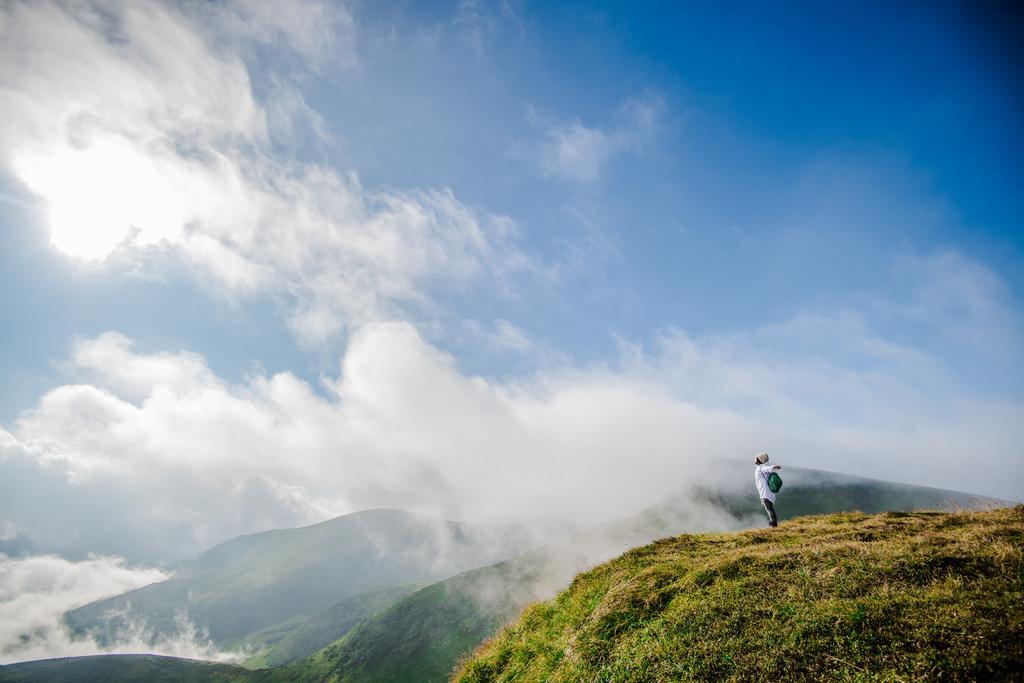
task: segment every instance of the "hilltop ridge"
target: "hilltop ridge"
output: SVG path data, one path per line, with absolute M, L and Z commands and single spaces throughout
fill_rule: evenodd
M 454 676 L 461 683 L 492 681 L 669 680 L 897 680 L 941 678 L 945 680 L 1012 680 L 1024 669 L 1024 505 L 984 512 L 845 513 L 797 518 L 774 530 L 670 537 L 630 551 L 579 576 L 555 599 L 529 607 L 517 622 L 480 647 Z
M 764 512 L 749 491 L 716 493 L 699 487 L 690 494 L 676 496 L 618 521 L 591 530 L 586 536 L 570 537 L 500 564 L 469 571 L 418 591 L 365 622 L 327 648 L 281 672 L 289 680 L 336 680 L 340 682 L 374 680 L 448 681 L 453 666 L 532 603 L 554 597 L 578 573 L 654 539 L 685 532 L 716 532 L 764 524 Z M 958 492 L 874 480 L 794 467 L 787 469 L 785 499 L 779 510 L 783 521 L 802 515 L 850 511 L 870 513 L 922 509 L 972 509 L 996 507 L 997 501 Z M 748 483 L 750 465 L 739 461 L 719 463 L 720 470 L 702 473 L 706 479 Z

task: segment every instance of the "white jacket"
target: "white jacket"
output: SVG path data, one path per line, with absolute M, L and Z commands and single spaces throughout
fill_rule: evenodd
M 769 500 L 774 503 L 776 498 L 774 493 L 768 488 L 767 481 L 767 477 L 769 473 L 776 469 L 776 465 L 767 464 L 755 465 L 754 478 L 755 482 L 760 498 Z

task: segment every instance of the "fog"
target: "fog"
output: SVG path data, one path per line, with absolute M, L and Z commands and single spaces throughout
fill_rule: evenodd
M 409 323 L 383 323 L 363 327 L 352 338 L 337 377 L 324 379 L 320 392 L 290 374 L 256 375 L 240 386 L 218 379 L 195 353 L 136 354 L 130 340 L 114 332 L 80 341 L 68 363 L 81 381 L 51 390 L 0 437 L 5 486 L 2 518 L 45 548 L 83 547 L 152 562 L 172 562 L 245 532 L 314 522 L 364 508 L 393 507 L 444 518 L 482 522 L 544 521 L 589 524 L 620 518 L 701 481 L 696 463 L 715 457 L 746 457 L 762 448 L 795 465 L 948 488 L 951 481 L 969 491 L 1011 498 L 1016 492 L 1016 481 L 1001 475 L 1016 456 L 1017 406 L 961 404 L 957 413 L 930 409 L 931 395 L 885 372 L 854 382 L 844 368 L 814 370 L 814 383 L 828 386 L 829 401 L 856 403 L 865 391 L 876 391 L 879 420 L 854 429 L 847 416 L 819 406 L 799 366 L 791 362 L 787 381 L 775 369 L 737 365 L 686 342 L 684 363 L 675 358 L 683 341 L 670 336 L 657 356 L 629 350 L 622 369 L 570 369 L 502 382 L 461 373 L 455 359 L 427 341 Z M 703 404 L 683 393 L 692 388 L 689 367 L 698 368 L 700 382 L 722 387 L 732 394 Z M 19 492 L 16 477 L 44 478 L 54 495 L 44 500 Z M 916 429 L 890 424 L 894 412 L 913 415 Z M 134 542 L 143 537 L 160 540 L 142 554 Z M 969 459 L 978 466 L 965 470 L 959 463 Z M 746 401 L 743 413 L 727 406 Z
M 155 643 L 146 624 L 137 621 L 122 631 L 122 637 L 115 642 L 102 646 L 90 638 L 73 638 L 62 621 L 62 615 L 68 610 L 98 599 L 118 594 L 167 578 L 167 574 L 159 569 L 129 567 L 120 557 L 96 556 L 76 562 L 49 555 L 14 558 L 0 555 L 0 664 L 53 657 L 80 656 L 104 653 L 142 653 L 155 652 L 176 656 L 227 661 L 236 656 L 217 651 L 194 625 L 182 618 L 177 632 L 160 638 Z

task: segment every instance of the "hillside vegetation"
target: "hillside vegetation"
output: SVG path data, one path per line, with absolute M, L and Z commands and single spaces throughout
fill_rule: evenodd
M 44 660 L 0 666 L 0 680 L 4 683 L 135 683 L 144 681 L 150 683 L 246 683 L 254 680 L 251 672 L 236 666 L 186 659 L 153 655 L 95 655 Z
M 397 511 L 367 511 L 301 529 L 267 532 L 233 540 L 182 566 L 173 579 L 81 608 L 67 615 L 73 631 L 115 641 L 120 626 L 142 621 L 153 634 L 172 628 L 182 613 L 209 630 L 219 648 L 247 652 L 246 666 L 259 671 L 223 666 L 215 672 L 234 680 L 337 681 L 446 681 L 456 663 L 534 602 L 551 599 L 580 572 L 655 538 L 681 533 L 714 532 L 764 525 L 764 516 L 752 491 L 749 463 L 724 462 L 693 474 L 716 491 L 702 490 L 678 496 L 619 521 L 572 534 L 549 537 L 549 544 L 521 555 L 514 550 L 530 545 L 518 530 L 429 520 Z M 778 507 L 785 525 L 794 515 L 853 510 L 869 512 L 992 506 L 996 501 L 961 493 L 787 467 L 785 491 Z M 193 661 L 125 655 L 51 660 L 0 668 L 0 679 L 51 681 L 67 672 L 103 671 L 103 681 L 139 680 L 139 667 L 147 667 L 146 681 L 179 681 L 214 672 Z M 451 577 L 421 588 L 409 583 Z M 519 556 L 496 565 L 491 561 L 514 555 Z M 488 565 L 457 574 L 473 564 Z
M 116 643 L 124 632 L 134 632 L 142 624 L 156 642 L 159 636 L 175 637 L 185 616 L 217 644 L 235 643 L 249 635 L 290 620 L 293 627 L 299 624 L 295 617 L 308 617 L 354 597 L 414 583 L 430 583 L 474 567 L 487 565 L 517 555 L 528 548 L 524 536 L 515 529 L 448 522 L 394 510 L 368 510 L 305 527 L 263 532 L 230 540 L 181 565 L 172 578 L 121 595 L 94 602 L 66 613 L 65 621 L 75 636 L 89 635 L 102 644 Z M 355 608 L 350 615 L 334 609 L 333 616 L 344 622 L 367 616 L 360 603 L 352 603 Z M 402 596 L 400 592 L 391 592 L 395 600 Z
M 491 681 L 819 680 L 1020 680 L 1024 659 L 1024 506 L 985 512 L 961 513 L 922 512 L 869 515 L 852 513 L 794 519 L 778 528 L 727 534 L 676 536 L 633 550 L 578 577 L 556 599 L 531 606 L 516 623 L 482 646 L 454 677 L 461 683 Z
M 310 616 L 298 617 L 251 634 L 242 639 L 225 643 L 224 649 L 258 653 L 244 660 L 244 665 L 249 668 L 268 668 L 280 666 L 312 654 L 343 636 L 367 618 L 385 609 L 397 601 L 422 587 L 419 583 L 385 589 L 349 598 L 323 611 Z
M 365 622 L 323 651 L 280 672 L 284 680 L 387 681 L 416 681 L 420 683 L 447 681 L 457 662 L 533 602 L 552 598 L 579 572 L 635 546 L 681 531 L 721 530 L 765 523 L 757 499 L 746 490 L 733 494 L 696 493 L 653 506 L 632 517 L 496 565 L 472 570 L 414 593 Z M 785 493 L 778 509 L 783 521 L 802 514 L 858 510 L 864 512 L 897 511 L 991 505 L 991 500 L 951 491 L 863 479 L 795 468 L 787 470 Z M 749 466 L 741 462 L 728 478 L 747 482 Z

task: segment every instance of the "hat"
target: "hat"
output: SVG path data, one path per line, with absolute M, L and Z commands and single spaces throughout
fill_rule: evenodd
M 755 457 L 755 464 L 762 464 L 768 461 L 769 457 L 766 452 L 760 452 Z

